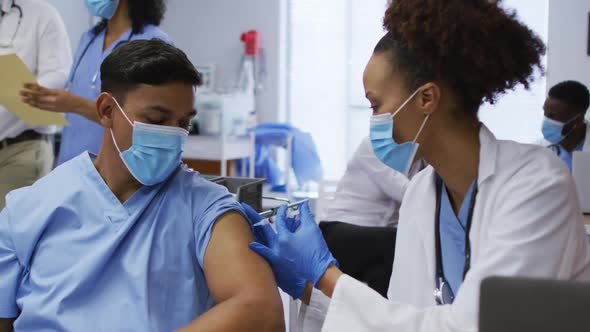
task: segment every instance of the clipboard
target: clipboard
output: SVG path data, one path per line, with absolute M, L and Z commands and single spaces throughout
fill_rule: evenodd
M 28 83 L 36 82 L 36 79 L 32 72 L 28 69 L 22 60 L 15 54 L 0 56 L 0 104 L 15 115 L 29 126 L 39 126 L 58 125 L 63 126 L 68 125 L 68 122 L 62 114 L 41 110 L 33 107 L 23 102 L 19 93 L 23 88 L 23 84 Z

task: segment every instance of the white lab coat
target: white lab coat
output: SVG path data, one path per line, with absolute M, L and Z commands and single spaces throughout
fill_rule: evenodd
M 399 207 L 406 189 L 409 184 L 409 179 L 404 175 L 394 170 L 386 165 L 376 157 L 373 151 L 369 137 L 362 141 L 349 162 L 345 173 L 339 182 L 333 201 L 327 207 L 324 213 L 318 217 L 322 221 L 337 221 L 360 226 L 379 227 L 392 226 L 397 224 Z
M 14 3 L 22 8 L 22 20 L 19 26 L 20 13 L 17 9 L 13 8 L 0 19 L 0 43 L 10 45 L 9 47 L 0 47 L 0 56 L 9 54 L 16 53 L 32 73 L 36 76 L 37 80 L 42 86 L 54 89 L 63 89 L 72 63 L 72 55 L 69 38 L 64 24 L 58 11 L 46 1 L 28 0 L 19 0 Z M 33 127 L 28 125 L 0 104 L 0 141 L 6 138 L 14 138 L 29 129 L 33 129 L 42 134 L 53 134 L 58 130 L 56 126 Z M 3 80 L 12 78 L 1 76 Z
M 590 122 L 586 122 L 586 126 L 587 126 L 585 139 L 582 151 L 590 151 Z M 546 147 L 550 146 L 553 143 L 551 143 L 543 138 L 535 142 L 535 144 L 540 145 Z
M 541 147 L 496 140 L 486 127 L 482 127 L 480 134 L 481 148 L 477 198 L 470 237 L 472 252 L 471 267 L 452 305 L 436 306 L 433 294 L 435 283 L 434 217 L 436 200 L 434 170 L 429 167 L 412 179 L 401 208 L 393 271 L 391 279 L 388 300 L 361 283 L 347 276 L 341 277 L 336 285 L 331 302 L 317 291 L 313 294 L 310 306 L 301 308 L 299 327 L 308 332 L 321 330 L 325 332 L 348 331 L 374 331 L 378 332 L 413 331 L 426 332 L 477 331 L 480 281 L 491 275 L 552 278 L 576 280 L 590 280 L 590 246 L 587 240 L 574 183 L 564 164 L 549 151 Z

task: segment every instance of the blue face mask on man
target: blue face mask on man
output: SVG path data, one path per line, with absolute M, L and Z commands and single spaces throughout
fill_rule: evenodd
M 132 123 L 113 96 L 116 105 L 133 128 L 132 144 L 130 148 L 124 151 L 120 150 L 114 136 L 112 129 L 110 130 L 113 141 L 117 149 L 124 164 L 135 179 L 142 184 L 149 186 L 159 184 L 168 178 L 181 162 L 181 157 L 188 134 L 187 130 L 177 127 L 164 126 L 141 123 L 136 121 Z
M 545 117 L 542 124 L 542 132 L 545 139 L 549 142 L 553 144 L 559 144 L 573 132 L 574 128 L 572 128 L 569 132 L 564 134 L 563 130 L 565 126 L 574 121 L 580 116 L 578 114 L 566 122 L 562 122 L 558 121 Z
M 119 4 L 119 0 L 85 0 L 85 3 L 88 9 L 93 16 L 100 17 L 104 19 L 111 19 L 116 11 Z
M 370 137 L 373 150 L 378 159 L 391 168 L 407 176 L 409 175 L 409 171 L 419 147 L 417 139 L 424 127 L 429 117 L 429 114 L 425 115 L 425 118 L 414 140 L 412 141 L 399 144 L 393 139 L 394 121 L 394 117 L 417 95 L 421 88 L 419 88 L 392 114 L 388 113 L 372 116 L 370 120 Z

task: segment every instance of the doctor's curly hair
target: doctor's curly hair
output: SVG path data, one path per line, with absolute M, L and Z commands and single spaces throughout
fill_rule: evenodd
M 499 96 L 521 83 L 527 90 L 534 79 L 535 71 L 544 72 L 542 58 L 546 50 L 544 43 L 534 32 L 517 19 L 516 13 L 503 8 L 501 0 L 392 0 L 385 14 L 384 25 L 387 33 L 375 48 L 375 53 L 389 51 L 392 65 L 400 72 L 408 90 L 412 90 L 429 81 L 438 80 L 446 84 L 467 111 L 477 112 L 482 102 L 494 103 Z

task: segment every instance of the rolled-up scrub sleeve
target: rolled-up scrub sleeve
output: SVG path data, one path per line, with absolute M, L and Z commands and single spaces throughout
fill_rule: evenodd
M 207 204 L 201 204 L 201 210 L 196 215 L 196 219 L 194 223 L 194 233 L 196 248 L 196 256 L 201 267 L 204 267 L 204 258 L 211 236 L 212 230 L 214 225 L 220 217 L 230 212 L 234 211 L 244 216 L 246 216 L 241 206 L 229 192 L 224 187 L 218 186 L 211 186 L 209 191 L 204 194 L 207 196 L 202 198 L 202 202 L 207 202 Z

